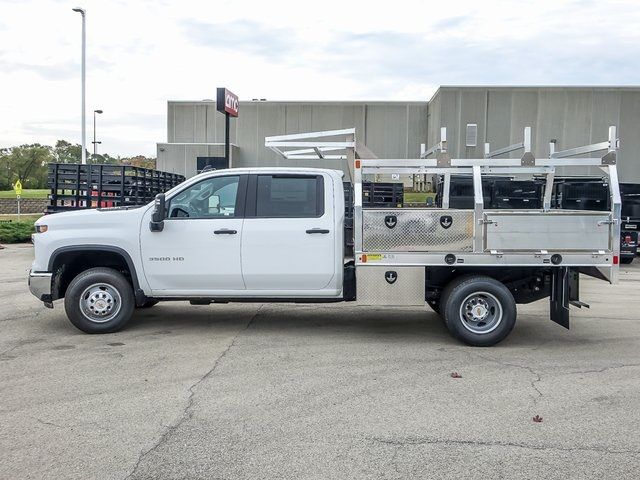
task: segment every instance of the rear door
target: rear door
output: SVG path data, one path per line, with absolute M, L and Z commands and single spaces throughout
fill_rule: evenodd
M 259 174 L 250 176 L 248 188 L 246 212 L 243 228 L 242 248 L 242 271 L 246 288 L 277 296 L 314 291 L 328 288 L 336 272 L 335 250 L 336 238 L 333 203 L 333 185 L 330 177 L 320 174 Z

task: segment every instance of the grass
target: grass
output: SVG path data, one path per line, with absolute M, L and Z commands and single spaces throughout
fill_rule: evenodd
M 21 214 L 20 217 L 20 222 L 30 223 L 33 224 L 36 220 L 42 216 L 42 214 Z M 18 222 L 18 214 L 0 214 L 0 223 L 5 223 L 8 221 L 14 222 Z
M 428 197 L 435 198 L 435 193 L 417 192 L 404 192 L 404 203 L 426 203 Z
M 22 192 L 21 198 L 47 198 L 49 191 L 48 189 L 23 189 Z M 0 198 L 4 198 L 15 199 L 16 197 L 14 190 L 6 190 L 4 191 L 0 191 Z

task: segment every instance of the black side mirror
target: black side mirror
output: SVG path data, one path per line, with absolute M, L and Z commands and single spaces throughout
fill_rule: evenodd
M 164 226 L 164 219 L 166 218 L 166 214 L 165 197 L 164 193 L 156 194 L 155 201 L 154 210 L 152 216 L 150 224 L 150 230 L 153 232 L 159 232 L 163 230 Z

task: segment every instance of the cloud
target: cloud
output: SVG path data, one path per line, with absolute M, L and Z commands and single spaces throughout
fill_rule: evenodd
M 194 44 L 215 49 L 223 49 L 254 54 L 265 58 L 276 59 L 284 57 L 295 48 L 295 31 L 283 28 L 273 28 L 257 22 L 245 20 L 236 21 L 232 23 L 207 23 L 196 20 L 184 20 L 182 24 L 183 31 L 188 39 Z
M 516 38 L 489 38 L 473 37 L 462 34 L 452 35 L 439 35 L 381 31 L 365 33 L 339 33 L 326 51 L 331 53 L 322 59 L 321 64 L 343 76 L 352 77 L 357 76 L 380 82 L 414 82 L 438 84 L 533 84 L 567 83 L 571 84 L 626 83 L 640 81 L 640 69 L 628 58 L 637 58 L 640 54 L 640 43 L 618 39 L 618 48 L 614 48 L 608 43 L 590 40 L 589 35 L 580 35 L 570 31 L 552 34 L 544 31 L 531 36 Z
M 66 80 L 79 78 L 80 74 L 80 65 L 76 62 L 68 62 L 49 64 L 41 64 L 17 62 L 3 61 L 3 72 L 8 73 L 16 71 L 25 71 L 34 73 L 46 80 Z M 87 59 L 87 70 L 97 70 L 104 71 L 110 68 L 114 64 L 98 58 Z
M 461 15 L 459 16 L 451 17 L 440 20 L 434 23 L 433 27 L 436 30 L 454 29 L 459 27 L 466 23 L 470 22 L 474 18 L 470 15 Z

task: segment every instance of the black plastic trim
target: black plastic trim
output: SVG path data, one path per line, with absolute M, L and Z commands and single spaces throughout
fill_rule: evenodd
M 101 251 L 105 251 L 121 255 L 124 259 L 129 269 L 134 289 L 134 292 L 140 288 L 138 278 L 134 264 L 129 254 L 124 249 L 114 246 L 90 244 L 92 245 L 76 245 L 61 247 L 55 250 L 49 259 L 48 270 L 53 273 L 53 267 L 58 256 L 65 253 L 74 252 Z

